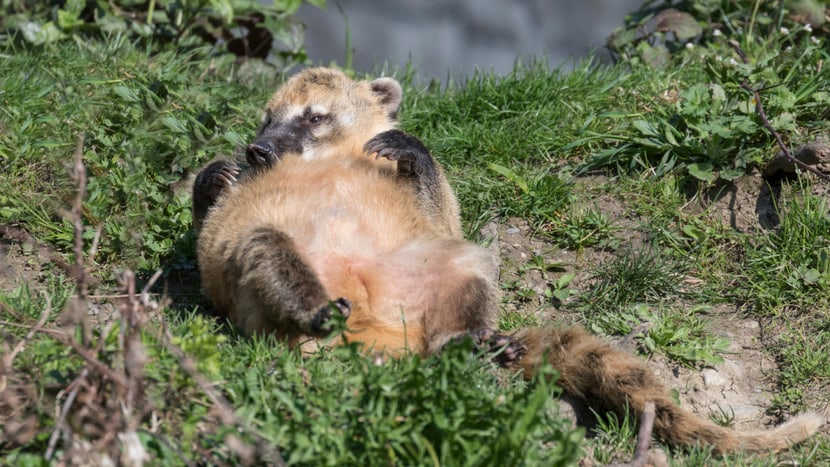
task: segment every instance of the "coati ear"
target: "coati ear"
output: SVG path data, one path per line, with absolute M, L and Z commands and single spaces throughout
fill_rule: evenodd
M 397 115 L 397 111 L 402 99 L 402 87 L 396 80 L 386 77 L 381 77 L 370 82 L 370 90 L 378 97 L 380 104 L 386 107 L 388 114 L 391 119 L 395 119 Z

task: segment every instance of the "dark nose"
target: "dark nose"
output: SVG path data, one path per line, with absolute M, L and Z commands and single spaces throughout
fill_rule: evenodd
M 258 140 L 248 145 L 246 153 L 247 162 L 254 167 L 267 167 L 276 162 L 277 158 L 275 147 L 272 141 L 268 140 Z

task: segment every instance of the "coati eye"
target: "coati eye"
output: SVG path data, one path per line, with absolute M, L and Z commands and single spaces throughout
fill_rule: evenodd
M 324 117 L 324 116 L 317 114 L 310 116 L 308 120 L 308 123 L 313 124 L 317 124 L 323 121 Z

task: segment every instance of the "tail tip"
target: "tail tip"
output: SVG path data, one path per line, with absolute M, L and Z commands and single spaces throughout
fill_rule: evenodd
M 800 414 L 776 428 L 776 431 L 784 433 L 790 442 L 795 443 L 802 441 L 810 437 L 819 431 L 826 422 L 825 417 L 817 412 L 813 411 L 808 411 Z

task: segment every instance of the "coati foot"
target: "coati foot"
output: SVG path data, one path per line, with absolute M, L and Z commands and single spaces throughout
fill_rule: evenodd
M 239 174 L 239 167 L 233 162 L 220 160 L 210 164 L 201 171 L 197 176 L 194 182 L 193 195 L 193 203 L 194 219 L 199 225 L 206 215 L 209 209 L 226 189 L 235 183 Z
M 501 334 L 491 329 L 479 329 L 457 337 L 456 341 L 464 339 L 468 336 L 472 338 L 476 350 L 484 353 L 493 354 L 492 358 L 494 362 L 505 368 L 510 368 L 524 356 L 527 350 L 526 346 L 515 340 L 512 336 Z
M 394 129 L 380 133 L 368 141 L 364 146 L 364 151 L 368 154 L 376 154 L 376 158 L 385 158 L 389 160 L 398 162 L 398 169 L 402 174 L 409 175 L 421 170 L 428 170 L 433 167 L 432 157 L 427 149 L 419 139 L 400 130 Z
M 328 335 L 334 328 L 332 320 L 336 311 L 345 319 L 350 316 L 352 303 L 347 299 L 341 297 L 335 300 L 331 301 L 327 304 L 319 309 L 311 320 L 311 330 L 314 334 L 322 336 Z

